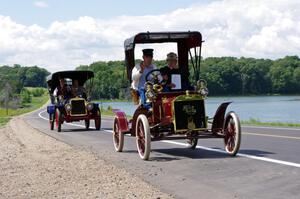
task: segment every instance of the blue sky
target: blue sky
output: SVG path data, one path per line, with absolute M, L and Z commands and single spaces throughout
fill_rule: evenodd
M 122 15 L 138 16 L 143 15 L 158 15 L 178 9 L 188 7 L 194 4 L 206 4 L 214 0 L 171 0 L 150 0 L 146 1 L 140 0 L 67 0 L 46 0 L 42 1 L 24 0 L 10 0 L 8 1 L 0 1 L 0 14 L 10 16 L 13 20 L 26 25 L 37 24 L 43 26 L 49 25 L 54 21 L 67 21 L 76 19 L 81 16 L 90 16 L 96 18 L 106 19 Z M 34 4 L 37 2 L 44 2 L 47 7 L 39 7 Z
M 287 55 L 300 55 L 300 0 L 219 0 L 215 1 L 211 0 L 151 0 L 145 1 L 139 0 L 105 0 L 84 0 L 80 1 L 72 0 L 2 0 L 0 4 L 0 65 L 9 65 L 18 64 L 30 66 L 35 65 L 44 67 L 51 71 L 66 69 L 72 69 L 81 64 L 89 64 L 96 61 L 120 60 L 124 59 L 123 43 L 125 39 L 141 31 L 185 31 L 189 30 L 200 31 L 205 41 L 202 51 L 203 57 L 217 57 L 224 56 L 265 58 L 274 59 L 281 58 Z M 176 46 L 162 45 L 155 50 L 155 59 L 165 59 L 166 53 L 176 50 Z M 141 54 L 141 48 L 136 51 Z

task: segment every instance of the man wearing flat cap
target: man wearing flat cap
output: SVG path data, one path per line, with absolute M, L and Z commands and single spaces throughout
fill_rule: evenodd
M 153 70 L 157 68 L 152 62 L 153 60 L 153 49 L 143 49 L 143 61 L 135 66 L 132 71 L 132 87 L 133 89 L 138 91 L 140 96 L 142 105 L 146 108 L 148 109 L 150 108 L 150 104 L 147 104 L 146 101 L 145 91 L 145 87 L 144 87 L 146 82 L 145 78 L 148 73 Z

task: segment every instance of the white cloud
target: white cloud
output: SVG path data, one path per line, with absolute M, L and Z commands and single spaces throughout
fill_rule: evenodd
M 66 69 L 71 69 L 81 64 L 87 64 L 100 60 L 119 60 L 124 58 L 123 43 L 125 39 L 141 31 L 148 31 L 199 30 L 202 34 L 205 41 L 203 48 L 203 56 L 239 56 L 263 58 L 276 58 L 288 55 L 299 55 L 300 49 L 300 4 L 298 0 L 282 1 L 284 0 L 264 1 L 254 0 L 250 1 L 238 0 L 223 0 L 204 5 L 198 4 L 161 15 L 133 16 L 121 16 L 105 20 L 84 16 L 72 21 L 63 22 L 55 21 L 48 27 L 41 27 L 37 25 L 26 26 L 13 21 L 10 17 L 0 16 L 0 64 L 12 64 L 16 63 L 28 65 L 37 65 L 44 66 L 51 71 Z M 155 58 L 164 59 L 167 52 L 176 50 L 174 46 L 158 46 L 155 51 Z
M 35 1 L 34 4 L 34 6 L 41 8 L 47 8 L 49 6 L 46 2 L 42 1 Z

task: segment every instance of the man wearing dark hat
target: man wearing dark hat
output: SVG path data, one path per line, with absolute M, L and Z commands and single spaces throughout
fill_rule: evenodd
M 142 105 L 146 108 L 148 109 L 150 108 L 150 104 L 147 104 L 146 101 L 145 91 L 145 87 L 144 87 L 146 82 L 145 78 L 148 73 L 153 70 L 157 68 L 152 62 L 153 60 L 153 49 L 143 49 L 143 61 L 135 66 L 132 71 L 132 87 L 133 89 L 138 91 L 140 96 Z

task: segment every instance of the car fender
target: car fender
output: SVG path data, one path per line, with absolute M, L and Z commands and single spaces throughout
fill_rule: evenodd
M 125 112 L 122 111 L 118 109 L 114 109 L 112 110 L 115 114 L 115 118 L 116 116 L 119 126 L 119 127 L 122 133 L 123 132 L 128 132 L 129 130 L 127 118 Z
M 213 133 L 217 133 L 218 132 L 222 129 L 223 129 L 224 123 L 225 115 L 228 105 L 232 103 L 233 102 L 223 102 L 225 103 L 220 104 L 213 118 L 212 126 L 211 129 Z
M 53 104 L 51 104 L 47 106 L 47 113 L 50 114 L 54 114 L 55 112 L 55 107 L 57 107 Z

